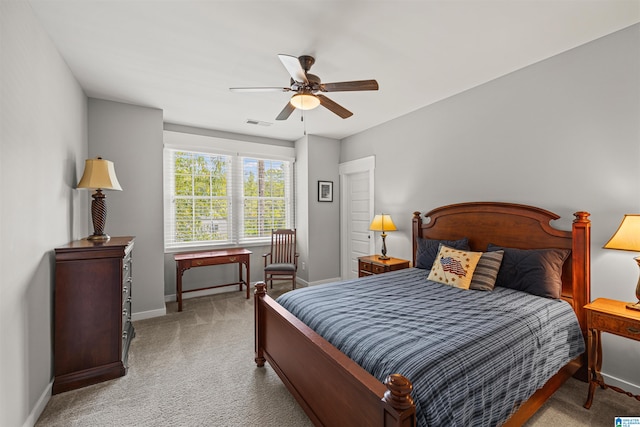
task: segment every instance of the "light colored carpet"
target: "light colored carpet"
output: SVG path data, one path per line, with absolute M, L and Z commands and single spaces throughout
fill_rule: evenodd
M 185 300 L 183 313 L 176 313 L 176 303 L 168 305 L 166 316 L 135 322 L 136 334 L 130 349 L 128 374 L 122 378 L 53 396 L 35 426 L 75 426 L 90 427 L 127 425 L 148 427 L 181 426 L 246 426 L 303 427 L 313 425 L 270 367 L 257 368 L 253 360 L 253 301 L 245 299 L 242 292 L 230 292 L 213 296 Z M 571 379 L 536 413 L 526 426 L 613 426 L 613 416 L 640 416 L 640 402 L 609 390 L 597 390 L 592 410 L 582 409 L 587 389 L 586 384 Z M 290 285 L 276 285 L 271 295 L 276 296 L 288 290 Z

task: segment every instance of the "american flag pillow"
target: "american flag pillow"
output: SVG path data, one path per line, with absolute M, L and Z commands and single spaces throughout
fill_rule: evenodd
M 464 289 L 469 289 L 473 274 L 483 252 L 478 252 L 466 251 L 453 248 L 440 244 L 439 250 L 430 272 L 428 279 L 437 282 Z

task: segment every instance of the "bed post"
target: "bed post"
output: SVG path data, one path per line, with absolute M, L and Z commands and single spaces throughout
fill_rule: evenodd
M 264 316 L 262 316 L 262 306 L 261 301 L 267 293 L 266 288 L 266 284 L 263 282 L 258 282 L 255 286 L 254 298 L 255 322 L 255 361 L 258 367 L 263 367 L 265 364 L 265 358 L 263 352 L 264 330 L 263 332 L 264 322 Z
M 413 388 L 412 383 L 405 377 L 399 374 L 391 374 L 385 379 L 384 383 L 387 388 L 382 401 L 389 404 L 395 411 L 391 413 L 385 410 L 384 417 L 384 427 L 415 427 L 416 423 L 415 405 L 413 400 L 410 395 Z
M 412 266 L 415 267 L 416 265 L 417 237 L 421 235 L 420 234 L 420 229 L 422 224 L 422 220 L 420 214 L 421 213 L 417 211 L 413 213 L 412 226 L 412 233 L 413 257 L 413 261 Z
M 580 211 L 574 214 L 575 218 L 573 222 L 572 232 L 573 281 L 573 297 L 576 305 L 575 309 L 578 316 L 581 327 L 586 336 L 586 312 L 582 309 L 586 304 L 590 303 L 590 226 L 589 213 Z
M 581 211 L 574 213 L 575 218 L 573 222 L 572 231 L 572 260 L 573 298 L 574 310 L 578 318 L 583 335 L 587 340 L 587 316 L 583 306 L 591 302 L 590 291 L 590 232 L 591 224 L 588 212 Z M 583 361 L 582 365 L 575 375 L 578 378 L 584 381 L 588 379 L 587 372 L 587 357 L 586 352 L 582 356 Z

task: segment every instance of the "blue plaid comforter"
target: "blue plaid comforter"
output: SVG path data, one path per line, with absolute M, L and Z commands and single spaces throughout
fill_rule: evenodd
M 407 377 L 414 385 L 413 397 L 416 405 L 418 426 L 499 426 L 526 400 L 565 364 L 585 351 L 585 345 L 577 319 L 570 305 L 564 301 L 541 298 L 518 291 L 498 287 L 492 292 L 462 290 L 427 280 L 428 271 L 413 268 L 369 277 L 305 288 L 286 293 L 277 299 L 280 304 L 366 370 L 381 381 L 390 373 L 399 373 Z

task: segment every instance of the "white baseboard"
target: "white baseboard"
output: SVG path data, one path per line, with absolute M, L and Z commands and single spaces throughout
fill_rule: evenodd
M 166 307 L 162 307 L 164 308 L 153 310 L 152 310 L 141 312 L 132 313 L 132 321 L 136 321 L 150 318 L 163 316 L 166 315 Z
M 23 427 L 33 427 L 37 421 L 44 410 L 46 406 L 52 395 L 52 391 L 53 381 L 51 381 L 45 388 L 43 392 L 38 400 L 32 409 L 27 418 L 23 424 Z
M 627 392 L 629 392 L 635 395 L 640 395 L 640 386 L 612 376 L 608 375 L 604 373 L 601 373 L 603 377 L 605 384 L 615 386 L 622 389 Z
M 310 283 L 300 278 L 297 278 L 296 281 L 296 285 L 302 285 L 304 287 L 308 287 Z

